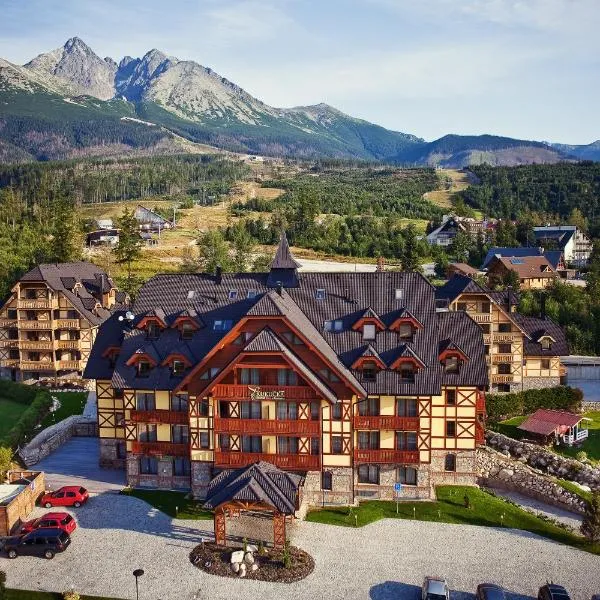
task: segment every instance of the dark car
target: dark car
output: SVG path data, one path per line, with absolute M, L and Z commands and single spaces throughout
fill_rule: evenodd
M 490 583 L 483 583 L 478 585 L 476 593 L 476 600 L 506 600 L 506 595 L 504 589 L 500 586 Z
M 570 596 L 564 587 L 560 585 L 552 583 L 548 583 L 539 588 L 538 595 L 538 600 L 570 600 Z
M 40 556 L 49 559 L 54 558 L 55 554 L 64 551 L 69 545 L 71 541 L 70 535 L 61 529 L 44 528 L 35 530 L 30 533 L 23 536 L 16 536 L 8 538 L 4 546 L 4 550 L 7 554 L 9 558 L 13 559 L 20 555 Z

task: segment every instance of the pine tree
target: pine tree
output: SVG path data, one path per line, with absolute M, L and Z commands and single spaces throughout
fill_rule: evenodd
M 418 248 L 418 242 L 415 228 L 412 223 L 404 230 L 404 244 L 401 255 L 402 270 L 407 271 L 418 271 L 420 267 Z
M 114 249 L 114 252 L 118 263 L 127 265 L 127 280 L 132 282 L 132 263 L 141 256 L 141 249 L 142 241 L 139 232 L 139 225 L 133 211 L 125 209 L 117 222 L 120 230 L 118 242 Z
M 600 541 L 600 492 L 595 492 L 592 497 L 592 501 L 588 503 L 581 527 L 581 531 L 584 536 L 592 542 L 596 542 Z
M 254 242 L 252 237 L 247 231 L 243 221 L 238 221 L 232 228 L 232 235 L 231 237 L 234 254 L 233 255 L 233 267 L 236 272 L 245 272 L 249 270 L 251 258 L 254 247 Z

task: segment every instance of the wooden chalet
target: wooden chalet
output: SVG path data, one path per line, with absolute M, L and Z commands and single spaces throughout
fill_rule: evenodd
M 581 415 L 561 410 L 539 409 L 527 418 L 518 428 L 522 431 L 526 432 L 528 436 L 545 443 L 562 444 L 570 446 L 581 443 L 587 439 L 588 435 L 588 430 L 584 423 L 589 420 Z

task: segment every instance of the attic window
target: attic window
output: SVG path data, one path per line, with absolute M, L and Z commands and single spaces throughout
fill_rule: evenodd
M 329 321 L 325 321 L 324 326 L 324 330 L 330 332 L 334 331 L 335 332 L 341 332 L 343 329 L 343 321 L 341 320 L 331 320 Z
M 413 364 L 409 362 L 404 362 L 400 364 L 400 371 L 401 381 L 414 382 L 415 374 L 415 368 Z
M 182 340 L 192 340 L 193 338 L 194 329 L 191 323 L 187 322 L 185 322 L 181 324 L 180 335 Z
M 247 299 L 254 299 L 257 295 L 257 290 L 255 289 L 249 289 L 247 293 Z
M 326 299 L 326 290 L 320 288 L 315 291 L 315 299 L 319 300 L 323 300 Z
M 413 326 L 409 323 L 401 323 L 399 326 L 399 338 L 404 341 L 412 341 L 414 334 L 414 330 Z
M 376 336 L 376 326 L 373 324 L 365 323 L 363 326 L 363 340 L 375 340 Z
M 395 300 L 402 300 L 403 298 L 403 289 L 395 289 Z
M 160 331 L 159 324 L 154 321 L 148 321 L 146 328 L 146 335 L 147 339 L 154 340 L 158 339 Z
M 145 360 L 140 360 L 137 364 L 137 376 L 140 377 L 148 377 L 151 370 L 151 363 Z
M 229 290 L 229 292 L 228 296 L 229 300 L 236 300 L 238 295 L 238 294 L 237 290 Z
M 446 373 L 457 374 L 459 373 L 460 363 L 458 356 L 448 356 L 444 362 L 444 370 Z
M 173 360 L 172 365 L 172 375 L 175 376 L 179 376 L 183 374 L 185 370 L 185 364 L 183 361 L 179 360 Z
M 367 361 L 363 363 L 362 370 L 362 376 L 365 381 L 375 381 L 377 372 L 377 367 L 375 361 Z
M 216 331 L 229 331 L 232 327 L 232 320 L 215 320 L 214 323 L 213 330 Z
M 187 299 L 190 300 L 194 298 L 195 292 L 194 290 L 189 290 L 187 293 Z
M 541 339 L 541 344 L 542 350 L 551 350 L 552 346 L 552 341 L 547 337 L 545 337 Z

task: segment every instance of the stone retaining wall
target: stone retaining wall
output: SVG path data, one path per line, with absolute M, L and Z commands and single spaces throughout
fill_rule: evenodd
M 588 401 L 583 401 L 582 404 L 582 412 L 595 411 L 600 411 L 600 402 Z
M 581 514 L 585 512 L 586 503 L 578 496 L 564 489 L 549 477 L 521 462 L 487 447 L 477 449 L 477 464 L 480 484 L 487 487 L 514 491 L 541 501 L 547 504 L 553 505 L 577 514 Z
M 552 452 L 541 446 L 520 441 L 492 431 L 486 431 L 486 437 L 487 445 L 532 467 L 543 473 L 582 484 L 587 486 L 594 490 L 600 491 L 600 468 L 594 468 L 577 460 L 563 457 Z

